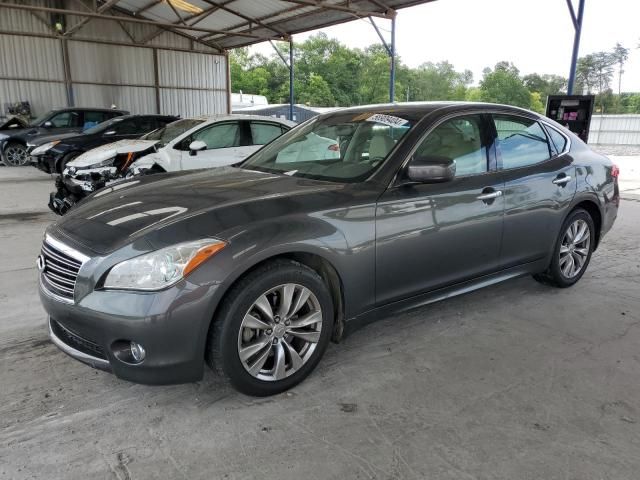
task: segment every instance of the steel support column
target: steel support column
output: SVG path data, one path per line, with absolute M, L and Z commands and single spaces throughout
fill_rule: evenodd
M 567 90 L 568 95 L 572 96 L 575 82 L 576 71 L 582 27 L 584 10 L 585 0 L 579 0 L 577 17 L 572 4 L 572 0 L 567 0 L 567 3 L 575 30 L 574 37 L 574 41 Z
M 289 39 L 289 95 L 289 120 L 294 121 L 294 50 L 293 41 L 291 37 Z
M 387 10 L 386 15 L 391 19 L 391 38 L 388 44 L 382 33 L 372 17 L 368 17 L 370 22 L 374 28 L 390 58 L 390 71 L 389 94 L 390 102 L 393 103 L 395 99 L 395 87 L 396 65 L 395 31 L 396 13 L 394 10 Z
M 396 57 L 395 38 L 395 34 L 396 16 L 394 15 L 391 20 L 391 36 L 390 55 L 391 59 L 390 72 L 390 83 L 389 90 L 390 102 L 393 103 L 395 99 L 395 88 L 396 66 Z

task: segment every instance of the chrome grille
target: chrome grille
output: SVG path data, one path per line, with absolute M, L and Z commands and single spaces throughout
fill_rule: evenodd
M 41 274 L 42 283 L 44 288 L 55 296 L 72 301 L 74 297 L 74 290 L 78 273 L 86 258 L 81 254 L 72 250 L 51 237 L 47 236 L 43 243 L 41 253 L 42 257 Z

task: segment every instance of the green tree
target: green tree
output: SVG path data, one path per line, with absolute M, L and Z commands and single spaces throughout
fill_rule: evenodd
M 523 77 L 523 81 L 526 87 L 532 92 L 536 92 L 540 94 L 540 101 L 546 106 L 548 96 L 566 93 L 567 81 L 564 77 L 558 75 L 542 74 L 533 73 Z
M 301 103 L 316 106 L 335 106 L 335 100 L 327 81 L 321 76 L 312 72 L 306 81 L 300 88 L 297 98 L 297 103 Z
M 480 84 L 480 97 L 482 101 L 506 104 L 529 108 L 531 105 L 531 97 L 530 92 L 524 84 L 522 79 L 519 74 L 519 70 L 511 63 L 507 62 L 499 62 L 493 70 L 486 68 L 483 73 L 483 78 Z
M 457 72 L 452 64 L 446 61 L 435 64 L 428 62 L 413 70 L 409 73 L 410 100 L 462 100 L 465 98 L 467 87 L 473 80 L 473 75 L 471 71 Z
M 622 94 L 621 93 L 621 82 L 622 76 L 624 72 L 623 68 L 628 58 L 630 51 L 629 49 L 624 47 L 618 42 L 614 48 L 612 54 L 612 58 L 614 62 L 618 65 L 618 95 Z

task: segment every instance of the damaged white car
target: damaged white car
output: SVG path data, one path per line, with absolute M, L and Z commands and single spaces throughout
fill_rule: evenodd
M 223 115 L 181 119 L 135 140 L 124 140 L 102 146 L 84 153 L 68 163 L 64 171 L 56 180 L 56 191 L 50 194 L 49 208 L 61 216 L 82 199 L 105 186 L 135 175 L 227 166 L 238 163 L 263 146 L 292 128 L 296 123 L 284 119 L 247 115 Z

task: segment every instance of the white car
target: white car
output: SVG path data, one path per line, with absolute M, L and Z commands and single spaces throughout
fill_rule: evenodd
M 62 215 L 76 203 L 100 188 L 134 174 L 164 172 L 227 166 L 240 162 L 264 145 L 291 129 L 296 123 L 287 120 L 270 117 L 250 115 L 221 115 L 217 116 L 188 118 L 175 121 L 138 139 L 122 140 L 87 151 L 69 162 L 56 183 L 57 192 L 51 192 L 49 206 L 54 212 Z
M 176 121 L 137 140 L 125 140 L 94 149 L 74 159 L 66 167 L 74 167 L 78 170 L 89 167 L 104 166 L 110 159 L 124 154 L 151 151 L 147 154 L 139 157 L 125 167 L 137 173 L 146 169 L 168 172 L 230 165 L 239 162 L 257 150 L 293 127 L 295 123 L 287 120 L 270 117 L 247 115 L 221 115 L 219 116 L 187 118 Z M 118 166 L 112 163 L 108 166 Z

